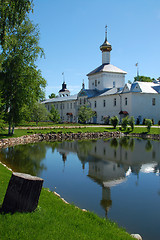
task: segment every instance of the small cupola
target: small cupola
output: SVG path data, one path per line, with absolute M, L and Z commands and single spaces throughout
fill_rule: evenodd
M 59 92 L 59 96 L 61 97 L 65 97 L 70 95 L 70 92 L 67 88 L 67 84 L 64 82 L 63 81 L 62 88 Z

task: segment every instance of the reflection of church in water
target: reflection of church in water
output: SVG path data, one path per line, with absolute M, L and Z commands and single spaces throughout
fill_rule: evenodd
M 131 172 L 137 176 L 137 180 L 141 171 L 146 172 L 152 171 L 153 172 L 160 172 L 160 160 L 159 158 L 160 154 L 159 143 L 155 141 L 153 147 L 152 141 L 136 139 L 126 138 L 122 138 L 120 139 L 114 139 L 106 140 L 102 139 L 89 141 L 88 140 L 84 141 L 61 142 L 57 148 L 58 152 L 62 155 L 64 165 L 67 160 L 67 156 L 70 152 L 75 153 L 78 157 L 82 164 L 82 169 L 84 169 L 87 162 L 89 167 L 88 173 L 88 177 L 98 184 L 102 187 L 102 199 L 100 203 L 105 210 L 107 216 L 108 209 L 112 206 L 111 193 L 111 188 L 126 181 Z

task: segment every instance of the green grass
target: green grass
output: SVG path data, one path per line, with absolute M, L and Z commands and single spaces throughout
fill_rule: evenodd
M 143 127 L 135 127 L 133 131 L 134 132 L 132 132 L 130 128 L 125 131 L 121 130 L 120 126 L 115 129 L 111 127 L 82 127 L 80 128 L 66 128 L 42 129 L 15 129 L 15 133 L 13 135 L 9 135 L 7 134 L 7 130 L 4 130 L 0 132 L 0 139 L 14 137 L 19 137 L 21 136 L 34 134 L 41 133 L 45 134 L 50 133 L 80 133 L 87 132 L 85 133 L 96 132 L 109 132 L 120 131 L 124 133 L 128 133 L 133 134 L 131 133 L 137 133 L 142 134 L 140 133 L 147 134 L 160 134 L 160 128 L 151 128 L 150 132 L 147 132 L 147 128 Z
M 104 240 L 126 240 L 133 239 L 124 229 L 120 228 L 115 223 L 108 221 L 110 220 L 103 219 L 92 213 L 88 212 L 83 212 L 79 209 L 75 208 L 75 206 L 66 204 L 59 198 L 51 192 L 43 188 L 40 195 L 39 204 L 37 210 L 31 213 L 26 213 L 4 214 L 0 214 L 0 240 L 7 240 L 9 239 L 14 240 L 45 240 L 43 239 L 52 240 L 86 240 Z M 0 204 L 2 204 L 3 200 L 9 180 L 11 175 L 10 171 L 0 164 Z

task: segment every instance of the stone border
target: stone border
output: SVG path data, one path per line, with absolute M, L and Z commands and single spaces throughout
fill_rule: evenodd
M 15 138 L 0 139 L 0 148 L 4 148 L 16 145 L 23 144 L 33 143 L 37 142 L 46 141 L 54 141 L 73 140 L 89 139 L 106 138 L 118 138 L 122 136 L 123 134 L 120 132 L 106 132 L 98 133 L 100 132 L 97 132 L 93 133 L 57 133 L 37 134 L 27 135 Z
M 14 138 L 12 138 L 0 139 L 0 148 L 5 148 L 21 144 L 25 144 L 38 142 L 45 141 L 54 141 L 73 140 L 89 139 L 108 138 L 119 138 L 124 136 L 135 137 L 144 138 L 142 139 L 160 140 L 160 135 L 156 134 L 138 134 L 134 133 L 130 134 L 120 132 L 116 131 L 118 132 L 107 132 L 81 133 L 53 133 L 41 134 L 43 133 L 29 135 L 25 135 L 20 137 Z

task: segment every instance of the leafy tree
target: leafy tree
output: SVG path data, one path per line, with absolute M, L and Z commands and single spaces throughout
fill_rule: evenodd
M 55 93 L 51 93 L 49 96 L 50 100 L 51 98 L 55 98 L 56 96 L 56 94 Z
M 94 112 L 89 106 L 85 105 L 83 106 L 81 106 L 78 112 L 78 118 L 79 122 L 84 123 L 88 122 L 95 114 Z
M 152 120 L 150 119 L 145 119 L 145 124 L 147 127 L 148 132 L 150 132 L 150 131 L 152 124 Z
M 150 77 L 142 76 L 136 76 L 135 78 L 134 76 L 134 81 L 147 82 L 154 82 L 152 81 L 156 79 L 152 78 L 152 80 Z
M 121 124 L 123 129 L 126 130 L 128 123 L 128 117 L 126 117 L 122 119 L 122 123 Z
M 128 119 L 128 123 L 131 127 L 132 131 L 134 130 L 135 122 L 135 120 L 133 116 L 132 115 L 130 119 Z
M 0 91 L 0 129 L 1 131 L 4 127 L 4 119 L 3 121 L 4 115 L 4 103 L 3 103 L 1 95 L 2 95 Z
M 119 122 L 119 120 L 117 116 L 112 117 L 110 119 L 111 125 L 113 125 L 114 129 L 115 129 Z
M 59 113 L 57 109 L 55 109 L 54 105 L 52 105 L 51 110 L 49 115 L 49 119 L 53 122 L 57 123 L 60 122 L 60 117 Z
M 38 126 L 38 122 L 42 121 L 46 121 L 49 120 L 49 113 L 44 104 L 38 103 L 38 102 L 34 104 L 32 111 L 32 117 L 31 117 L 33 121 L 35 121 Z
M 20 122 L 22 116 L 21 112 L 24 105 L 28 105 L 28 107 L 32 109 L 33 103 L 44 97 L 44 93 L 43 89 L 46 85 L 46 81 L 42 78 L 41 71 L 37 69 L 35 62 L 39 56 L 43 56 L 43 49 L 39 47 L 39 31 L 37 27 L 33 25 L 29 19 L 26 19 L 21 25 L 17 27 L 10 33 L 6 36 L 7 42 L 3 50 L 2 56 L 3 58 L 2 69 L 0 73 L 1 84 L 2 94 L 4 99 L 5 105 L 5 114 L 6 120 L 9 124 L 9 128 L 8 133 L 11 134 L 11 126 L 12 128 L 12 135 L 14 132 L 14 126 Z
M 26 14 L 30 12 L 33 8 L 33 1 L 31 0 L 15 0 L 17 1 L 9 0 L 0 0 L 0 40 L 0 44 L 2 47 L 3 48 L 5 44 L 6 40 L 6 35 L 14 29 L 16 25 L 20 26 L 23 21 L 26 17 Z

